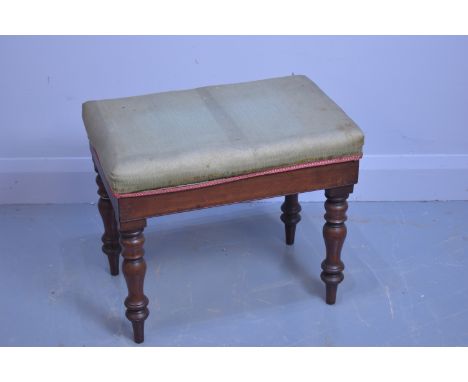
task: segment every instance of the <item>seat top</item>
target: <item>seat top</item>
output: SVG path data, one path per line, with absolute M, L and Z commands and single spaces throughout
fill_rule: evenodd
M 85 102 L 83 106 L 83 119 L 91 145 L 97 154 L 105 176 L 113 192 L 117 195 L 199 183 L 296 165 L 312 163 L 324 163 L 328 160 L 355 160 L 361 156 L 364 137 L 362 132 L 351 119 L 308 78 L 301 75 L 290 76 L 236 84 L 204 87 L 191 90 L 166 92 L 126 98 Z

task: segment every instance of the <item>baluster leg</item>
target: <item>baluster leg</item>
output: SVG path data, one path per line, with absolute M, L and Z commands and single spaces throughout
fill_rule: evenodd
M 121 243 L 123 248 L 122 255 L 124 259 L 122 266 L 122 270 L 127 284 L 128 291 L 128 295 L 124 303 L 127 309 L 126 316 L 132 323 L 135 343 L 140 343 L 144 341 L 144 322 L 149 315 L 148 304 L 148 299 L 144 293 L 144 281 L 146 270 L 146 263 L 144 259 L 144 240 L 143 231 L 147 221 L 143 220 L 136 226 L 131 229 L 121 227 L 120 231 Z
M 96 181 L 98 188 L 99 201 L 98 202 L 98 207 L 104 226 L 104 233 L 101 238 L 102 242 L 102 250 L 107 256 L 109 263 L 110 271 L 111 275 L 119 275 L 119 259 L 121 248 L 119 241 L 119 235 L 115 213 L 110 200 L 99 173 L 97 171 Z
M 341 260 L 341 251 L 347 232 L 345 222 L 347 218 L 346 213 L 348 206 L 347 199 L 349 195 L 353 190 L 353 185 L 326 190 L 325 195 L 327 199 L 325 203 L 325 208 L 326 212 L 324 216 L 326 222 L 323 228 L 323 236 L 325 241 L 326 251 L 326 257 L 321 266 L 322 268 L 321 279 L 326 283 L 326 304 L 335 304 L 338 284 L 342 282 L 344 278 L 343 272 L 344 268 L 344 264 Z
M 285 224 L 286 244 L 290 245 L 294 244 L 295 234 L 297 222 L 298 224 L 301 219 L 301 214 L 300 216 L 301 207 L 298 201 L 298 194 L 293 194 L 291 195 L 286 195 L 285 200 L 281 207 L 281 209 L 283 212 L 280 217 L 284 224 Z

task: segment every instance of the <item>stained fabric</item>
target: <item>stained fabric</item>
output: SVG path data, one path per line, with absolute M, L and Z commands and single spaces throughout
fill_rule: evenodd
M 357 125 L 307 77 L 299 75 L 290 76 L 236 84 L 206 87 L 190 90 L 168 92 L 125 98 L 87 102 L 83 104 L 83 119 L 91 146 L 95 149 L 108 182 L 115 193 L 129 193 L 190 184 L 247 174 L 274 168 L 361 154 L 365 136 Z

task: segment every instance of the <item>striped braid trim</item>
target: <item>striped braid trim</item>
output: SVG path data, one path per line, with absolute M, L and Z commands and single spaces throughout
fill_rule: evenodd
M 333 164 L 359 160 L 362 158 L 362 154 L 357 154 L 348 156 L 299 164 L 256 172 L 226 178 L 222 178 L 203 182 L 177 186 L 168 187 L 132 193 L 113 193 L 116 198 L 125 198 L 138 197 L 184 191 L 208 187 L 226 183 L 234 182 L 240 180 L 262 176 L 292 171 L 300 169 L 323 166 Z

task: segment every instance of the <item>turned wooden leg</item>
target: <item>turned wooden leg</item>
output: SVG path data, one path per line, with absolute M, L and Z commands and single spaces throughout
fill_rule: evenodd
M 109 263 L 110 271 L 111 275 L 119 275 L 119 256 L 121 251 L 121 247 L 119 241 L 119 235 L 114 210 L 99 173 L 96 175 L 96 182 L 98 186 L 98 194 L 100 197 L 98 203 L 98 207 L 104 226 L 104 233 L 102 236 L 102 250 L 107 256 Z
M 298 201 L 298 194 L 293 194 L 291 195 L 286 195 L 285 200 L 281 207 L 282 213 L 280 218 L 285 223 L 286 244 L 290 245 L 294 244 L 295 234 L 297 224 L 301 219 L 300 213 L 301 207 Z
M 122 265 L 122 269 L 127 285 L 128 291 L 128 295 L 124 303 L 127 309 L 126 316 L 131 322 L 133 327 L 134 339 L 135 343 L 142 343 L 144 340 L 144 322 L 149 314 L 149 310 L 147 309 L 148 299 L 144 294 L 144 279 L 146 271 L 146 263 L 143 257 L 144 253 L 143 245 L 144 241 L 143 230 L 147 221 L 142 221 L 138 226 L 131 229 L 120 227 L 120 233 L 121 243 L 123 248 L 122 253 L 124 260 Z
M 347 232 L 345 222 L 347 218 L 346 213 L 348 207 L 347 200 L 349 195 L 353 190 L 353 186 L 347 186 L 338 188 L 325 190 L 325 195 L 327 199 L 325 203 L 325 208 L 326 212 L 324 216 L 326 222 L 323 228 L 323 236 L 325 241 L 326 251 L 326 258 L 321 264 L 322 269 L 321 278 L 326 284 L 326 304 L 335 304 L 338 284 L 343 281 L 344 277 L 343 273 L 344 265 L 340 258 L 342 248 Z

